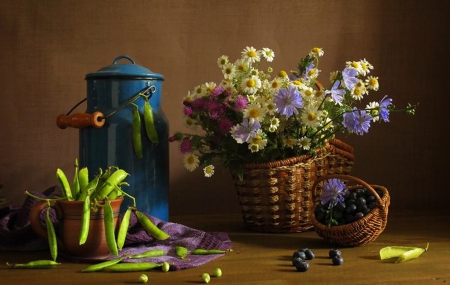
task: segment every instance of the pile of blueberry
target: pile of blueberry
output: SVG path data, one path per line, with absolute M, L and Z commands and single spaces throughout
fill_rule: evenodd
M 309 270 L 309 264 L 308 260 L 311 260 L 315 258 L 315 255 L 311 249 L 307 248 L 303 248 L 298 250 L 293 253 L 292 259 L 292 263 L 295 267 L 297 271 L 301 272 L 305 272 Z M 333 249 L 335 248 L 329 250 L 329 257 L 331 258 L 333 266 L 334 265 L 342 265 L 344 261 L 340 250 L 338 249 Z
M 333 225 L 342 225 L 354 222 L 370 213 L 371 210 L 377 207 L 376 199 L 372 192 L 365 188 L 359 188 L 349 192 L 344 195 L 345 202 L 340 202 L 333 206 L 331 213 L 328 203 L 323 206 L 320 202 L 315 209 L 315 217 L 317 221 L 323 224 L 328 224 L 330 220 L 330 213 L 333 220 Z M 375 189 L 378 195 L 382 198 L 383 192 L 379 189 Z

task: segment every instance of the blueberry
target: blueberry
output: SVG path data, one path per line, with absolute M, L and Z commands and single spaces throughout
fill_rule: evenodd
M 302 260 L 302 261 L 297 262 L 295 265 L 297 271 L 302 272 L 306 272 L 309 268 L 309 263 L 306 261 Z
M 345 210 L 347 214 L 351 214 L 355 212 L 357 210 L 357 206 L 354 204 L 349 204 L 346 208 L 346 210 Z
M 295 267 L 296 263 L 304 261 L 306 259 L 302 259 L 301 257 L 293 257 L 292 260 L 292 265 L 294 265 Z
M 355 220 L 361 219 L 364 215 L 362 212 L 357 212 L 354 217 L 355 217 Z
M 306 259 L 306 253 L 304 251 L 300 250 L 296 251 L 293 254 L 293 258 L 300 258 L 304 260 Z
M 356 201 L 356 205 L 359 206 L 366 205 L 366 199 L 362 197 L 359 197 Z
M 311 250 L 307 248 L 301 250 L 305 253 L 306 259 L 306 260 L 310 260 L 314 259 L 315 255 L 312 250 Z
M 330 249 L 329 252 L 329 257 L 332 258 L 336 256 L 341 256 L 341 251 L 338 249 L 332 248 L 334 249 Z
M 341 257 L 343 256 L 338 255 L 336 257 L 335 255 L 332 259 L 333 266 L 334 265 L 342 265 L 344 261 L 345 260 Z

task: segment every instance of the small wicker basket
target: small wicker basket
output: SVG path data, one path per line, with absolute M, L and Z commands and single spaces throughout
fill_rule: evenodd
M 314 205 L 314 198 L 312 194 L 312 187 L 316 179 L 321 176 L 336 173 L 350 173 L 354 161 L 353 148 L 340 140 L 334 139 L 325 147 L 325 151 L 319 151 L 317 156 L 313 157 L 307 155 L 261 164 L 247 164 L 243 166 L 243 180 L 240 180 L 234 172 L 233 178 L 245 226 L 249 229 L 261 232 L 271 232 L 275 233 L 286 232 L 300 232 L 312 229 L 313 225 L 310 219 L 310 213 Z
M 373 241 L 382 233 L 386 226 L 388 214 L 388 207 L 390 203 L 390 197 L 386 188 L 382 186 L 368 184 L 359 178 L 348 175 L 336 174 L 332 175 L 324 176 L 316 180 L 313 189 L 315 197 L 319 197 L 321 193 L 321 186 L 326 179 L 337 178 L 343 180 L 347 183 L 360 183 L 356 185 L 346 186 L 351 191 L 364 187 L 372 192 L 372 193 L 376 199 L 376 207 L 372 209 L 369 213 L 357 221 L 343 225 L 329 227 L 317 221 L 315 217 L 315 211 L 311 210 L 311 218 L 314 228 L 318 235 L 331 244 L 347 247 L 353 247 L 369 243 Z M 375 189 L 376 189 L 382 192 L 381 198 Z M 321 202 L 319 201 L 315 205 Z

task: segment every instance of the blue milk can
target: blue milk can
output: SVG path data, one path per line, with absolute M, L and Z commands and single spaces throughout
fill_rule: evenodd
M 90 127 L 80 128 L 79 135 L 79 159 L 80 167 L 88 167 L 92 179 L 99 168 L 105 169 L 110 166 L 116 166 L 131 174 L 125 180 L 131 186 L 121 188 L 136 199 L 137 208 L 143 212 L 161 219 L 167 221 L 169 217 L 168 193 L 169 175 L 169 169 L 168 122 L 161 108 L 161 96 L 163 76 L 136 64 L 131 57 L 123 55 L 116 58 L 111 65 L 105 67 L 95 72 L 86 74 L 87 88 L 87 114 L 102 113 L 105 119 L 104 125 L 100 127 Z M 133 113 L 136 104 L 140 114 L 143 114 L 145 100 L 144 96 L 137 96 L 141 92 L 146 94 L 152 107 L 154 120 L 159 142 L 155 143 L 151 142 L 146 135 L 143 116 L 141 122 L 142 158 L 138 157 L 134 151 L 132 134 Z M 124 212 L 131 203 L 123 203 L 121 211 Z M 118 61 L 129 61 L 123 64 Z

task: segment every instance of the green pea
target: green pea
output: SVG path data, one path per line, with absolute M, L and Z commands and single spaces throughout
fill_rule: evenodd
M 146 132 L 148 137 L 151 142 L 156 144 L 159 143 L 158 135 L 156 129 L 155 122 L 154 124 L 153 110 L 149 102 L 148 98 L 145 98 L 144 107 L 144 117 Z
M 146 283 L 148 280 L 148 276 L 145 274 L 141 274 L 139 277 L 139 282 L 144 283 Z
M 187 255 L 189 253 L 187 249 L 187 248 L 180 246 L 176 246 L 175 251 L 176 251 L 176 255 L 181 259 L 184 259 Z
M 99 263 L 91 265 L 83 269 L 82 272 L 87 273 L 100 271 L 105 268 L 112 265 L 119 263 L 124 258 L 119 258 L 117 259 L 109 260 Z
M 81 169 L 80 169 L 78 173 L 78 177 L 80 188 L 80 193 L 77 200 L 80 201 L 84 201 L 85 198 L 87 193 L 87 188 L 89 184 L 89 176 L 88 169 L 89 168 L 85 167 Z
M 35 269 L 49 269 L 61 264 L 51 260 L 37 260 L 35 261 L 30 262 L 23 264 L 13 264 L 6 262 L 6 265 L 11 268 L 16 268 Z
M 139 110 L 137 105 L 133 103 L 134 107 L 133 115 L 132 128 L 132 136 L 133 146 L 135 153 L 138 157 L 138 158 L 142 158 L 143 156 L 142 144 L 141 133 L 141 120 Z
M 90 197 L 89 195 L 86 195 L 83 205 L 82 220 L 81 228 L 79 238 L 79 244 L 82 245 L 86 242 L 89 233 L 90 219 L 91 208 Z
M 72 193 L 67 177 L 64 172 L 60 169 L 58 168 L 56 172 L 57 180 L 58 180 L 61 187 L 62 191 L 64 195 L 69 201 L 73 200 Z
M 72 195 L 75 200 L 78 198 L 80 191 L 80 186 L 78 172 L 79 172 L 78 161 L 76 158 L 75 163 L 75 168 L 73 180 L 72 185 Z
M 121 169 L 117 169 L 117 170 L 113 172 L 103 185 L 95 197 L 99 200 L 103 200 L 104 199 L 114 190 L 115 186 L 122 182 L 128 175 L 129 174 L 125 171 Z
M 105 233 L 107 245 L 108 249 L 110 253 L 116 256 L 118 256 L 118 249 L 115 237 L 114 216 L 110 201 L 105 201 L 104 210 L 104 219 Z
M 171 236 L 166 233 L 157 227 L 147 216 L 142 213 L 138 211 L 134 211 L 137 217 L 139 222 L 149 234 L 153 237 L 158 240 L 165 240 L 169 238 Z
M 152 249 L 154 250 L 151 250 L 144 252 L 140 254 L 136 254 L 131 256 L 130 258 L 135 259 L 146 258 L 153 257 L 157 257 L 166 255 L 168 253 L 165 251 L 156 249 Z
M 161 267 L 163 272 L 168 272 L 170 269 L 170 264 L 167 262 L 163 262 L 162 267 Z
M 205 283 L 209 283 L 210 281 L 210 275 L 207 273 L 203 273 L 201 277 L 202 281 Z
M 126 239 L 126 237 L 128 230 L 129 225 L 131 216 L 132 208 L 129 207 L 126 211 L 122 218 L 117 238 L 117 245 L 119 250 L 122 250 L 123 247 Z
M 104 271 L 115 272 L 132 272 L 145 271 L 153 269 L 161 266 L 163 265 L 159 263 L 147 262 L 136 262 L 134 263 L 129 262 L 125 263 L 120 263 L 109 266 L 105 268 L 104 267 Z
M 46 217 L 46 224 L 48 240 L 51 255 L 54 261 L 56 261 L 57 256 L 58 252 L 56 235 L 53 224 L 50 218 L 50 205 L 47 206 Z
M 213 274 L 213 276 L 217 277 L 221 277 L 222 275 L 222 270 L 219 268 L 215 268 Z

